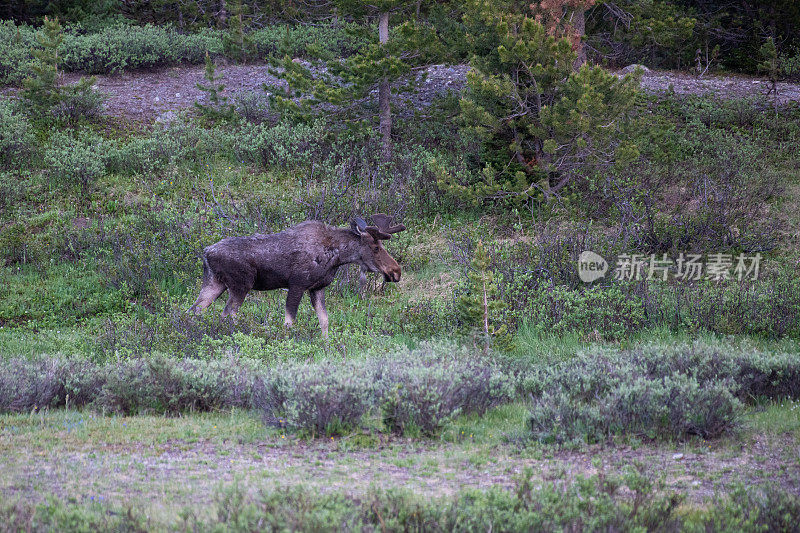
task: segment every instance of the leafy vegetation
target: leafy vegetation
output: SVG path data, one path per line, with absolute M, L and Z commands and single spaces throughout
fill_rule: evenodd
M 152 468 L 152 454 L 206 456 L 203 473 L 247 440 L 248 470 L 262 472 L 264 449 L 277 448 L 290 476 L 293 456 L 317 469 L 335 453 L 435 483 L 469 468 L 480 490 L 457 490 L 438 499 L 420 499 L 389 486 L 370 491 L 290 488 L 271 491 L 227 486 L 216 492 L 216 514 L 207 514 L 208 492 L 188 505 L 139 510 L 127 495 L 109 503 L 73 497 L 66 482 L 57 499 L 4 503 L 0 515 L 15 529 L 203 529 L 638 530 L 782 530 L 797 523 L 796 466 L 784 453 L 799 437 L 795 408 L 800 397 L 800 289 L 797 273 L 797 179 L 800 114 L 777 101 L 637 92 L 637 74 L 619 77 L 599 65 L 637 60 L 707 73 L 722 65 L 766 72 L 775 88 L 797 56 L 782 20 L 736 42 L 719 27 L 751 27 L 710 3 L 553 1 L 549 2 L 336 2 L 335 16 L 321 3 L 230 1 L 158 2 L 33 2 L 8 8 L 12 19 L 0 23 L 0 82 L 11 85 L 0 100 L 0 449 L 9 454 L 35 440 L 34 462 L 56 444 L 102 473 L 119 442 L 148 450 L 113 468 Z M 409 228 L 386 244 L 403 269 L 401 282 L 386 284 L 344 266 L 327 290 L 331 338 L 322 340 L 312 308 L 303 301 L 294 330 L 283 327 L 283 292 L 252 293 L 235 320 L 219 318 L 219 303 L 201 317 L 186 312 L 200 284 L 202 248 L 228 236 L 276 232 L 309 218 L 340 226 L 384 211 Z M 116 73 L 205 61 L 205 100 L 162 123 L 128 125 L 107 114 L 91 77 L 69 86 L 62 73 Z M 606 477 L 603 464 L 583 465 L 590 478 L 564 476 L 558 465 L 581 462 L 601 448 L 615 465 L 636 463 L 635 456 L 675 462 L 671 481 L 686 497 L 635 471 Z M 215 67 L 231 62 L 268 62 L 254 67 L 283 77 L 290 85 L 228 97 Z M 447 87 L 469 64 L 466 86 L 459 94 L 429 88 L 423 72 L 438 72 Z M 587 250 L 606 264 L 599 278 L 586 280 L 576 266 Z M 731 453 L 748 474 L 733 478 L 725 466 L 697 472 Z M 423 464 L 426 448 L 453 455 L 450 470 Z M 506 488 L 511 472 L 532 461 L 543 466 L 540 479 L 528 473 Z M 718 269 L 685 276 L 688 258 L 717 262 Z M 753 12 L 754 21 L 795 14 L 783 4 L 773 13 Z M 495 481 L 482 468 L 497 463 L 505 470 Z M 767 490 L 753 481 L 775 478 L 782 487 Z M 0 494 L 20 482 L 0 476 Z M 627 275 L 620 265 L 627 258 L 640 276 Z M 229 415 L 224 436 L 210 430 Z M 758 65 L 742 54 L 761 51 Z

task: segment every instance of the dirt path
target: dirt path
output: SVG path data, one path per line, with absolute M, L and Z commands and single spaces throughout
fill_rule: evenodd
M 107 112 L 112 115 L 141 122 L 149 122 L 155 120 L 168 121 L 174 112 L 193 107 L 195 101 L 205 102 L 206 95 L 196 85 L 203 82 L 204 66 L 188 65 L 153 71 L 142 71 L 97 77 L 97 89 L 108 95 Z M 771 85 L 764 79 L 742 76 L 709 76 L 697 77 L 689 74 L 664 71 L 648 71 L 642 77 L 642 89 L 652 93 L 666 92 L 671 86 L 678 95 L 693 95 L 711 94 L 723 98 L 755 98 L 770 104 L 772 97 L 765 96 Z M 426 105 L 436 96 L 451 91 L 459 91 L 465 86 L 466 65 L 436 65 L 427 69 L 427 74 L 418 91 L 399 107 L 420 107 Z M 248 93 L 264 96 L 263 84 L 282 86 L 283 82 L 270 74 L 266 65 L 232 65 L 219 67 L 217 73 L 222 75 L 226 88 L 223 94 L 230 97 Z M 779 103 L 783 105 L 792 102 L 800 103 L 800 83 L 777 83 Z M 78 74 L 68 74 L 66 82 L 77 81 Z

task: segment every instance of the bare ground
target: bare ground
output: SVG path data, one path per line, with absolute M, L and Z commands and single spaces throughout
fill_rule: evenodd
M 158 417 L 150 419 L 117 419 L 118 423 L 147 424 L 155 427 L 141 440 L 118 439 L 112 432 L 99 439 L 89 424 L 84 433 L 72 431 L 70 427 L 45 429 L 41 434 L 0 432 L 0 499 L 38 501 L 49 495 L 76 501 L 103 499 L 112 503 L 129 503 L 167 514 L 188 505 L 203 509 L 213 502 L 217 489 L 237 482 L 250 491 L 279 486 L 303 485 L 316 490 L 344 492 L 358 497 L 373 488 L 405 488 L 427 497 L 447 496 L 467 488 L 512 487 L 515 479 L 525 468 L 531 468 L 536 482 L 568 482 L 576 477 L 597 474 L 598 464 L 608 474 L 620 473 L 631 465 L 641 465 L 647 475 L 665 482 L 665 489 L 688 494 L 689 502 L 702 505 L 734 484 L 775 484 L 792 493 L 800 494 L 800 444 L 792 437 L 751 435 L 743 439 L 705 443 L 641 446 L 596 446 L 580 451 L 561 451 L 538 447 L 521 447 L 505 443 L 476 443 L 468 439 L 455 443 L 394 439 L 373 441 L 369 447 L 358 447 L 348 439 L 304 441 L 278 434 L 260 434 L 249 443 L 230 437 L 231 433 L 198 439 L 193 437 L 161 439 L 162 429 L 156 426 Z
M 150 122 L 156 119 L 168 120 L 172 113 L 193 107 L 195 101 L 205 102 L 206 94 L 197 87 L 197 83 L 203 83 L 204 66 L 184 65 L 157 70 L 132 72 L 115 75 L 97 76 L 96 89 L 108 95 L 107 112 L 113 116 L 139 122 Z M 648 71 L 642 77 L 642 87 L 646 92 L 659 93 L 673 89 L 677 95 L 700 95 L 709 94 L 722 98 L 753 98 L 767 104 L 774 104 L 773 95 L 767 95 L 772 85 L 765 79 L 739 75 L 733 76 L 706 75 L 702 77 L 672 71 Z M 417 93 L 400 103 L 400 109 L 425 107 L 434 97 L 451 91 L 458 92 L 464 87 L 468 67 L 464 65 L 436 65 L 429 67 Z M 223 95 L 230 97 L 245 93 L 264 94 L 263 85 L 283 86 L 284 82 L 270 74 L 265 64 L 220 66 L 217 71 L 226 87 Z M 780 82 L 777 86 L 777 102 L 781 105 L 800 102 L 800 83 Z M 65 81 L 69 83 L 78 80 L 79 74 L 68 74 Z

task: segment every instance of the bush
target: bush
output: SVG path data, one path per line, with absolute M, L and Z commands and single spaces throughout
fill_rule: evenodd
M 189 411 L 210 411 L 234 407 L 248 407 L 251 403 L 251 392 L 254 377 L 252 371 L 233 360 L 202 361 L 198 360 L 174 360 L 159 355 L 149 359 L 134 359 L 106 367 L 105 382 L 93 403 L 99 407 L 123 414 L 150 412 L 174 414 Z
M 83 120 L 93 121 L 99 119 L 103 112 L 104 108 L 105 96 L 91 89 L 85 90 L 74 85 L 62 87 L 62 91 L 59 102 L 49 111 L 56 123 L 72 125 L 77 125 Z
M 304 488 L 285 488 L 261 493 L 255 498 L 249 497 L 238 487 L 230 488 L 219 496 L 215 525 L 220 528 L 260 529 L 266 524 L 273 530 L 308 530 L 367 531 L 445 531 L 474 532 L 495 530 L 511 532 L 540 531 L 601 531 L 680 530 L 683 521 L 677 507 L 683 498 L 673 494 L 657 495 L 651 481 L 634 471 L 619 479 L 602 476 L 579 478 L 572 483 L 550 482 L 534 487 L 531 470 L 526 470 L 517 480 L 512 491 L 490 486 L 488 490 L 466 490 L 452 497 L 424 499 L 402 490 L 376 491 L 357 499 L 330 492 L 315 494 Z
M 191 410 L 204 411 L 235 407 L 247 407 L 251 405 L 251 394 L 255 373 L 252 367 L 240 363 L 236 360 L 220 359 L 215 361 L 177 360 L 157 355 L 151 358 L 136 358 L 102 366 L 83 359 L 54 356 L 30 360 L 17 358 L 9 359 L 0 369 L 0 411 L 13 412 L 65 406 L 69 397 L 69 407 L 93 406 L 122 414 L 149 412 L 173 414 Z
M 527 391 L 534 395 L 530 425 L 533 436 L 542 441 L 566 441 L 598 442 L 610 439 L 614 435 L 631 434 L 649 438 L 683 439 L 690 435 L 699 435 L 705 438 L 718 436 L 734 427 L 743 402 L 756 398 L 800 397 L 800 357 L 795 354 L 774 354 L 697 344 L 669 347 L 650 345 L 632 351 L 596 350 L 583 353 L 574 360 L 553 369 L 532 373 L 525 380 Z
M 262 408 L 268 424 L 284 424 L 308 432 L 311 436 L 330 435 L 340 435 L 358 427 L 360 421 L 375 400 L 375 386 L 371 376 L 358 373 L 352 365 L 342 366 L 328 362 L 319 364 L 287 365 L 274 369 L 269 378 L 258 385 L 257 405 Z
M 67 372 L 65 361 L 58 359 L 45 359 L 30 361 L 23 359 L 13 358 L 4 362 L 0 376 L 0 410 L 7 412 L 23 412 L 63 404 L 66 395 L 64 383 Z
M 157 299 L 160 294 L 184 294 L 201 272 L 198 260 L 201 252 L 199 232 L 204 231 L 193 218 L 188 218 L 177 209 L 163 209 L 159 212 L 146 206 L 142 208 L 131 208 L 127 217 L 122 217 L 106 224 L 93 239 L 93 247 L 85 253 L 97 262 L 97 270 L 102 273 L 108 286 L 129 292 L 138 298 Z
M 176 64 L 185 61 L 193 63 L 202 63 L 207 50 L 215 56 L 222 52 L 222 31 L 206 30 L 196 34 L 186 35 L 178 33 L 172 26 L 156 26 L 148 24 L 143 26 L 118 25 L 105 28 L 98 32 L 89 34 L 66 33 L 61 49 L 61 54 L 64 66 L 67 70 L 91 73 L 113 73 L 131 69 L 159 67 Z
M 10 100 L 3 98 L 0 102 L 0 169 L 22 168 L 36 150 L 36 140 L 31 127 L 26 117 L 15 111 Z
M 622 288 L 617 284 L 606 287 L 597 286 L 584 288 L 583 290 L 571 290 L 563 286 L 552 286 L 540 284 L 529 293 L 529 306 L 525 311 L 525 319 L 529 325 L 534 325 L 534 329 L 541 334 L 548 333 L 558 335 L 570 332 L 580 332 L 590 337 L 612 339 L 621 339 L 645 326 L 645 310 L 642 300 Z
M 482 358 L 451 345 L 445 350 L 419 349 L 400 358 L 395 357 L 377 360 L 375 372 L 382 392 L 381 411 L 384 424 L 390 431 L 401 434 L 420 433 L 427 436 L 437 435 L 445 424 L 460 414 L 473 413 L 482 414 L 488 409 L 511 399 L 514 392 L 508 376 L 502 373 L 498 367 L 488 359 Z
M 80 26 L 71 26 L 64 32 L 64 39 L 58 50 L 65 70 L 99 74 L 113 73 L 142 68 L 155 68 L 187 62 L 195 64 L 203 62 L 206 50 L 213 56 L 223 55 L 226 51 L 224 44 L 225 31 L 202 29 L 196 33 L 181 33 L 170 25 L 141 25 L 115 24 L 89 33 Z M 365 43 L 363 35 L 352 31 L 353 25 L 296 25 L 275 24 L 246 35 L 255 48 L 255 55 L 260 58 L 271 55 L 331 59 L 350 55 Z M 31 50 L 36 44 L 36 29 L 23 24 L 17 25 L 10 21 L 1 21 L 0 26 L 0 84 L 19 83 L 27 76 L 33 63 Z
M 12 21 L 3 19 L 0 23 L 0 84 L 19 84 L 31 71 L 34 61 L 31 51 L 36 42 L 36 31 L 28 25 L 17 25 Z
M 110 148 L 106 140 L 94 135 L 87 135 L 80 137 L 75 137 L 69 133 L 59 132 L 53 135 L 44 155 L 44 162 L 51 180 L 57 184 L 72 189 L 81 201 L 89 201 L 91 193 L 98 178 L 105 173 L 107 159 Z
M 387 430 L 397 433 L 419 433 L 429 436 L 437 434 L 445 423 L 461 413 L 480 413 L 511 398 L 514 391 L 509 379 L 489 359 L 482 359 L 452 345 L 424 345 L 415 350 L 369 360 L 336 365 L 329 363 L 278 366 L 258 387 L 256 405 L 263 410 L 267 423 L 282 424 L 304 430 L 314 435 L 337 433 L 356 427 L 365 414 L 379 410 Z
M 735 487 L 729 496 L 724 497 L 716 496 L 714 504 L 710 506 L 711 511 L 705 519 L 706 531 L 791 531 L 796 532 L 800 523 L 800 499 L 797 495 L 784 492 L 775 486 L 770 485 L 746 488 L 741 486 Z
M 579 477 L 566 483 L 561 479 L 534 485 L 529 468 L 516 479 L 511 490 L 497 487 L 464 490 L 452 496 L 424 498 L 402 489 L 374 490 L 364 496 L 356 497 L 337 492 L 312 490 L 302 486 L 265 489 L 252 494 L 237 484 L 216 492 L 214 512 L 199 514 L 187 509 L 159 524 L 138 510 L 103 501 L 81 503 L 51 499 L 44 503 L 13 501 L 0 503 L 0 518 L 9 530 L 52 531 L 84 531 L 88 530 L 145 531 L 157 529 L 205 531 L 434 531 L 481 532 L 498 530 L 503 532 L 562 531 L 580 532 L 601 531 L 633 532 L 644 531 L 724 531 L 750 533 L 766 531 L 795 531 L 800 514 L 800 498 L 773 487 L 737 488 L 728 495 L 718 493 L 710 505 L 687 511 L 681 504 L 685 498 L 675 493 L 660 494 L 655 483 L 632 469 L 620 477 L 601 474 L 587 478 Z
M 592 400 L 577 399 L 564 391 L 548 392 L 533 402 L 529 427 L 536 439 L 545 442 L 557 442 L 574 441 L 592 443 L 608 441 L 613 435 L 629 435 L 652 440 L 658 438 L 681 439 L 691 435 L 713 438 L 734 427 L 741 405 L 735 398 L 726 382 L 710 382 L 699 384 L 696 379 L 686 376 L 666 377 L 658 381 L 640 376 L 627 377 L 615 380 L 605 393 Z

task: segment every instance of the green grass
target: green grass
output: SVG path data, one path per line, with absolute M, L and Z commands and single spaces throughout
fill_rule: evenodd
M 516 402 L 491 409 L 482 415 L 468 415 L 459 417 L 448 424 L 442 432 L 441 440 L 469 446 L 473 444 L 481 446 L 497 446 L 509 441 L 524 438 L 525 426 L 529 413 L 528 407 L 523 402 Z
M 254 413 L 236 410 L 230 413 L 196 413 L 186 416 L 174 418 L 159 416 L 108 416 L 89 410 L 53 410 L 51 411 L 12 415 L 8 414 L 0 415 L 0 448 L 10 452 L 10 443 L 32 448 L 53 447 L 72 449 L 101 448 L 105 446 L 135 444 L 139 446 L 149 447 L 173 441 L 180 441 L 186 443 L 208 442 L 220 444 L 230 441 L 241 443 L 249 443 L 286 433 L 265 428 L 258 416 Z
M 787 435 L 800 440 L 800 400 L 791 400 L 787 399 L 753 407 L 749 411 L 746 417 L 747 426 L 757 433 L 771 435 Z

